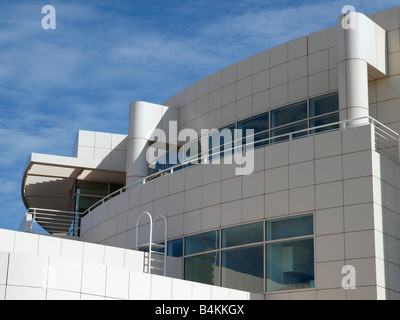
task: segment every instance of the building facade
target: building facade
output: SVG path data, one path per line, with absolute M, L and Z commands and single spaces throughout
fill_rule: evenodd
M 80 212 L 82 216 L 66 219 L 78 228 L 73 234 L 86 243 L 134 250 L 148 241 L 149 230 L 153 231 L 151 240 L 175 262 L 166 265 L 173 276 L 194 283 L 260 294 L 267 299 L 400 299 L 400 169 L 399 165 L 400 95 L 400 6 L 368 17 L 356 12 L 340 16 L 337 25 L 271 48 L 218 71 L 190 86 L 159 105 L 146 102 L 134 102 L 130 104 L 129 136 L 80 131 L 72 158 L 32 154 L 25 171 L 22 192 L 27 207 Z M 50 229 L 41 215 L 30 217 L 45 229 Z M 153 217 L 166 217 L 151 221 L 139 218 L 144 211 Z

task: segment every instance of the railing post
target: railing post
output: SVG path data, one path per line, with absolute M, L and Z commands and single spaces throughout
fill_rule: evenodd
M 397 158 L 398 162 L 399 164 L 400 162 L 400 135 L 398 138 L 397 145 L 397 149 L 398 153 L 397 151 L 398 159 Z
M 34 233 L 34 224 L 36 220 L 36 208 L 34 208 L 33 211 L 33 216 L 31 224 L 31 233 Z
M 32 233 L 32 214 L 28 211 L 25 216 L 25 230 L 23 231 L 28 232 Z

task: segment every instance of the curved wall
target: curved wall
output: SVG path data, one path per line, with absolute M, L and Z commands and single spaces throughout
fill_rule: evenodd
M 385 258 L 375 239 L 385 237 L 383 228 L 376 223 L 376 217 L 382 217 L 386 204 L 380 189 L 389 186 L 380 173 L 380 163 L 386 162 L 375 152 L 371 127 L 367 125 L 312 136 L 255 149 L 255 168 L 251 175 L 235 176 L 235 165 L 216 165 L 206 164 L 190 167 L 148 182 L 116 197 L 95 209 L 82 219 L 82 240 L 127 248 L 135 248 L 136 222 L 140 212 L 147 211 L 154 215 L 163 214 L 168 218 L 168 240 L 209 230 L 256 221 L 307 213 L 314 213 L 316 290 L 304 290 L 304 297 L 318 298 L 352 298 L 359 294 L 369 299 L 383 297 L 386 293 L 381 289 L 388 285 L 377 278 L 376 268 Z M 221 127 L 281 106 L 339 90 L 338 71 L 337 28 L 333 27 L 294 40 L 248 58 L 206 77 L 167 100 L 164 105 L 179 109 L 179 128 L 208 129 Z M 400 115 L 397 110 L 400 80 L 400 67 L 399 7 L 370 16 L 387 31 L 388 47 L 388 78 L 376 80 L 368 78 L 369 114 L 396 130 L 400 129 Z M 341 267 L 350 262 L 357 264 L 360 271 L 357 277 L 360 290 L 343 291 L 341 285 Z M 163 241 L 163 224 L 155 223 L 154 241 Z M 146 229 L 141 228 L 140 241 L 146 242 Z M 353 243 L 374 243 L 370 246 L 361 248 Z M 391 165 L 397 173 L 399 166 Z M 397 189 L 399 185 L 395 183 L 390 186 Z

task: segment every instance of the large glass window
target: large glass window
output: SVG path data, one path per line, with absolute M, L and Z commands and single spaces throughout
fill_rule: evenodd
M 339 106 L 339 100 L 338 93 L 336 92 L 330 94 L 310 99 L 310 123 L 309 127 L 311 128 L 326 125 L 332 123 L 339 122 L 339 112 L 338 114 Z M 337 125 L 328 126 L 310 131 L 311 134 L 319 133 L 330 130 L 334 130 L 339 128 L 339 124 L 335 124 Z
M 263 224 L 261 221 L 260 223 L 256 223 L 238 226 L 225 229 L 222 230 L 222 245 L 221 243 L 222 248 L 247 244 L 252 243 L 263 242 Z
M 335 114 L 327 115 L 328 116 L 323 116 L 313 119 L 310 120 L 310 128 L 326 125 L 331 123 L 335 123 L 339 122 L 339 115 L 340 114 L 336 113 Z M 315 129 L 310 131 L 312 134 L 319 133 L 326 131 L 338 129 L 339 128 L 339 124 L 333 124 L 335 125 L 326 126 L 321 128 Z
M 253 292 L 288 290 L 314 287 L 314 249 L 313 226 L 313 213 L 291 217 L 271 220 L 230 227 L 190 236 L 185 238 L 184 273 L 185 279 L 215 285 Z M 176 248 L 182 248 L 178 244 Z
M 225 127 L 218 130 L 211 131 L 209 135 L 209 147 L 210 151 L 209 152 L 211 160 L 215 160 L 234 153 L 233 146 L 234 148 L 234 131 L 236 128 L 236 123 Z
M 219 265 L 219 252 L 212 252 L 210 253 L 202 254 L 185 258 L 184 267 L 184 274 L 185 280 L 193 281 L 211 285 L 219 285 L 219 272 L 220 274 Z
M 266 244 L 266 291 L 288 290 L 314 287 L 314 246 L 313 238 L 306 237 L 313 234 L 313 214 L 268 221 L 266 223 L 266 241 L 274 241 Z M 288 238 L 297 238 L 292 240 Z
M 330 94 L 311 99 L 310 100 L 310 117 L 313 117 L 333 112 L 338 111 L 339 102 L 338 99 L 338 93 L 336 92 L 331 94 Z
M 180 157 L 186 159 L 199 154 L 206 157 L 209 153 L 209 162 L 225 157 L 230 156 L 236 152 L 242 152 L 249 148 L 255 148 L 262 147 L 271 143 L 281 142 L 301 137 L 326 131 L 339 129 L 339 125 L 329 125 L 339 121 L 339 109 L 338 92 L 332 93 L 277 108 L 218 129 L 209 133 L 209 150 L 201 150 L 201 146 L 200 141 L 194 141 L 185 145 L 180 152 L 182 153 Z M 167 158 L 171 156 L 167 154 L 166 158 L 151 164 L 149 170 L 149 174 L 168 168 L 173 164 Z M 202 163 L 202 160 L 194 160 L 184 166 L 186 167 L 196 164 Z M 236 128 L 240 130 L 244 130 L 239 137 L 235 137 L 234 131 Z M 253 131 L 252 137 L 246 136 L 246 131 L 244 131 L 249 129 Z M 234 143 L 235 139 L 239 139 L 242 143 L 242 145 Z M 312 129 L 323 125 L 328 125 L 323 128 Z M 296 131 L 303 131 L 299 133 L 288 135 Z M 176 170 L 183 168 L 183 166 L 173 169 Z M 244 140 L 240 140 L 242 136 Z
M 266 247 L 266 291 L 290 290 L 304 288 L 314 288 L 314 251 L 313 238 L 308 239 L 294 240 L 270 243 Z
M 304 216 L 267 221 L 266 224 L 266 240 L 277 240 L 292 237 L 296 237 L 308 235 L 313 235 L 313 215 L 302 215 Z
M 108 183 L 106 182 L 100 182 L 88 181 L 78 180 L 77 183 L 77 194 L 91 195 L 102 196 L 106 196 L 108 193 Z
M 300 131 L 306 129 L 307 129 L 307 121 L 303 121 L 305 122 L 302 122 L 272 130 L 271 131 L 271 137 L 279 137 L 272 140 L 273 143 L 286 141 L 289 140 L 289 136 L 286 134 L 293 132 Z M 299 133 L 297 133 L 292 135 L 292 138 L 298 138 L 307 135 L 307 131 L 303 131 Z
M 79 212 L 83 212 L 100 200 L 109 194 L 109 183 L 105 182 L 86 181 L 82 180 L 78 180 L 76 183 L 75 206 L 74 211 Z
M 219 232 L 217 229 L 216 231 L 212 231 L 187 237 L 186 236 L 185 243 L 185 255 L 195 254 L 196 253 L 214 250 L 219 248 Z
M 302 102 L 279 108 L 271 111 L 271 128 L 282 126 L 290 123 L 299 121 L 307 118 L 307 101 L 302 101 Z
M 263 292 L 264 288 L 263 287 L 263 245 L 247 247 L 221 251 L 221 283 L 223 287 L 231 288 L 253 292 Z
M 264 141 L 257 143 L 257 142 L 268 138 L 270 133 L 266 132 L 269 128 L 269 113 L 265 113 L 239 122 L 238 123 L 238 129 L 242 130 L 242 135 L 244 138 L 246 135 L 246 130 L 250 129 L 254 131 L 254 146 L 255 148 L 267 145 L 269 141 Z M 246 138 L 243 139 L 243 144 L 248 143 Z
M 183 238 L 179 238 L 174 240 L 168 241 L 167 252 L 168 256 L 178 257 L 182 257 L 183 255 Z

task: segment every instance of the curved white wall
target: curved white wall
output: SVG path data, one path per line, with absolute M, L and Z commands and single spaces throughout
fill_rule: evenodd
M 387 296 L 398 297 L 399 280 L 395 276 L 400 267 L 395 260 L 386 256 L 383 250 L 392 250 L 374 243 L 375 239 L 395 239 L 397 245 L 392 247 L 398 251 L 398 235 L 389 234 L 386 230 L 385 213 L 388 209 L 398 219 L 399 203 L 389 208 L 391 201 L 381 191 L 389 188 L 394 195 L 399 187 L 397 180 L 389 183 L 390 177 L 396 177 L 399 169 L 397 165 L 389 164 L 374 151 L 374 136 L 370 126 L 361 126 L 272 145 L 255 151 L 255 171 L 250 176 L 235 176 L 234 165 L 203 165 L 191 167 L 156 179 L 110 200 L 87 215 L 82 222 L 83 238 L 99 243 L 130 248 L 135 248 L 136 220 L 140 212 L 147 211 L 155 215 L 164 214 L 168 219 L 168 240 L 222 227 L 312 212 L 315 217 L 315 236 L 316 290 L 296 291 L 297 297 L 354 298 L 358 296 L 374 299 Z M 179 110 L 179 128 L 218 128 L 268 110 L 316 96 L 339 90 L 343 119 L 361 115 L 370 115 L 396 129 L 400 129 L 400 115 L 398 111 L 400 96 L 400 38 L 399 7 L 370 16 L 381 28 L 364 16 L 360 19 L 369 29 L 372 25 L 377 35 L 375 45 L 383 43 L 382 32 L 387 31 L 388 46 L 387 77 L 381 79 L 378 71 L 384 71 L 383 59 L 377 51 L 376 56 L 354 56 L 364 44 L 347 53 L 337 49 L 343 47 L 337 36 L 336 26 L 294 40 L 248 58 L 206 77 L 167 100 L 164 104 Z M 353 261 L 358 267 L 359 290 L 344 291 L 341 287 L 341 266 Z M 391 283 L 377 275 L 386 272 L 377 268 L 386 268 L 395 280 Z M 155 241 L 163 240 L 162 225 L 155 224 Z M 380 170 L 391 172 L 385 179 Z M 375 245 L 360 247 L 361 243 L 372 243 Z M 365 39 L 366 34 L 362 31 L 361 38 Z M 289 292 L 282 295 L 289 298 Z

